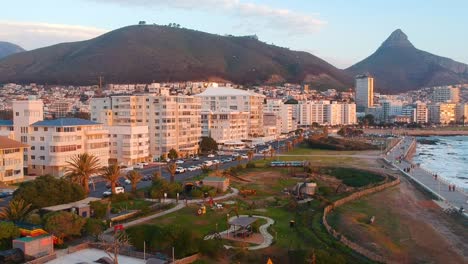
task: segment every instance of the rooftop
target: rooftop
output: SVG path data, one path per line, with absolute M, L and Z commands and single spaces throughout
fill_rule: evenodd
M 28 242 L 44 238 L 45 237 L 51 237 L 51 235 L 47 234 L 43 234 L 45 235 L 42 235 L 34 237 L 26 236 L 27 237 L 16 238 L 15 240 L 23 241 L 24 242 Z
M 3 136 L 0 136 L 0 149 L 8 149 L 24 147 L 25 148 L 29 146 L 27 145 L 22 143 L 8 138 Z
M 244 227 L 246 227 L 250 225 L 256 221 L 258 220 L 258 218 L 252 217 L 239 217 L 235 218 L 229 222 L 230 225 L 234 225 Z
M 82 207 L 83 205 L 87 205 L 91 202 L 101 200 L 100 198 L 93 197 L 89 197 L 82 200 L 65 204 L 58 205 L 41 208 L 46 211 L 55 211 L 53 212 L 65 210 L 75 207 Z
M 76 118 L 58 118 L 60 119 L 47 120 L 39 121 L 31 125 L 34 126 L 38 126 L 55 127 L 76 126 L 84 126 L 97 125 L 101 123 L 99 123 L 88 120 Z
M 208 87 L 205 91 L 199 94 L 195 95 L 196 96 L 202 97 L 209 96 L 257 96 L 264 97 L 264 95 L 255 93 L 251 91 L 231 88 L 225 87 Z

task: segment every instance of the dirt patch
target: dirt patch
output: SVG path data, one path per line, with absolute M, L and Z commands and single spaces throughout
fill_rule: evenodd
M 466 219 L 456 219 L 447 215 L 428 198 L 406 180 L 401 178 L 402 182 L 398 187 L 392 188 L 346 205 L 337 210 L 337 215 L 335 219 L 335 227 L 347 237 L 365 247 L 389 258 L 399 263 L 468 263 L 468 232 Z M 365 220 L 374 215 L 376 219 L 374 224 L 370 224 Z

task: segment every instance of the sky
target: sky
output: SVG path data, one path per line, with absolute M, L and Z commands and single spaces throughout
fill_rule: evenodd
M 261 41 L 296 50 L 306 51 L 318 56 L 339 68 L 346 68 L 372 54 L 395 29 L 401 28 L 417 48 L 468 64 L 468 0 L 394 0 L 390 1 L 378 0 L 40 0 L 23 0 L 21 1 L 2 1 L 0 23 L 0 41 L 9 41 L 29 50 L 64 42 L 85 40 L 124 26 L 136 24 L 141 21 L 163 25 L 177 23 L 184 27 L 217 34 L 248 35 L 256 34 Z

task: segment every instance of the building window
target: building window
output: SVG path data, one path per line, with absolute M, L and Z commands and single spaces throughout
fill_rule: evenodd
M 43 160 L 41 161 L 45 160 L 45 156 L 40 156 L 40 160 Z
M 38 127 L 34 127 L 34 131 L 38 131 Z
M 31 160 L 35 160 L 35 155 L 32 155 L 31 158 Z
M 19 112 L 16 112 L 15 115 L 18 116 L 19 116 Z
M 44 132 L 47 132 L 48 130 L 48 128 L 46 127 L 44 127 Z
M 35 150 L 35 146 L 31 146 L 31 150 Z
M 40 137 L 40 141 L 44 141 L 46 139 L 44 137 Z
M 44 146 L 40 146 L 40 150 L 45 150 Z

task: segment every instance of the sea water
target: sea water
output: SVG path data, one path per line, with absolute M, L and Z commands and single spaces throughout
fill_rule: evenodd
M 441 136 L 432 136 L 430 137 L 422 137 L 418 138 L 418 142 L 415 155 L 414 155 L 413 160 L 415 163 L 419 163 L 422 168 L 437 174 L 458 187 L 468 190 L 468 136 L 449 136 L 445 137 Z

